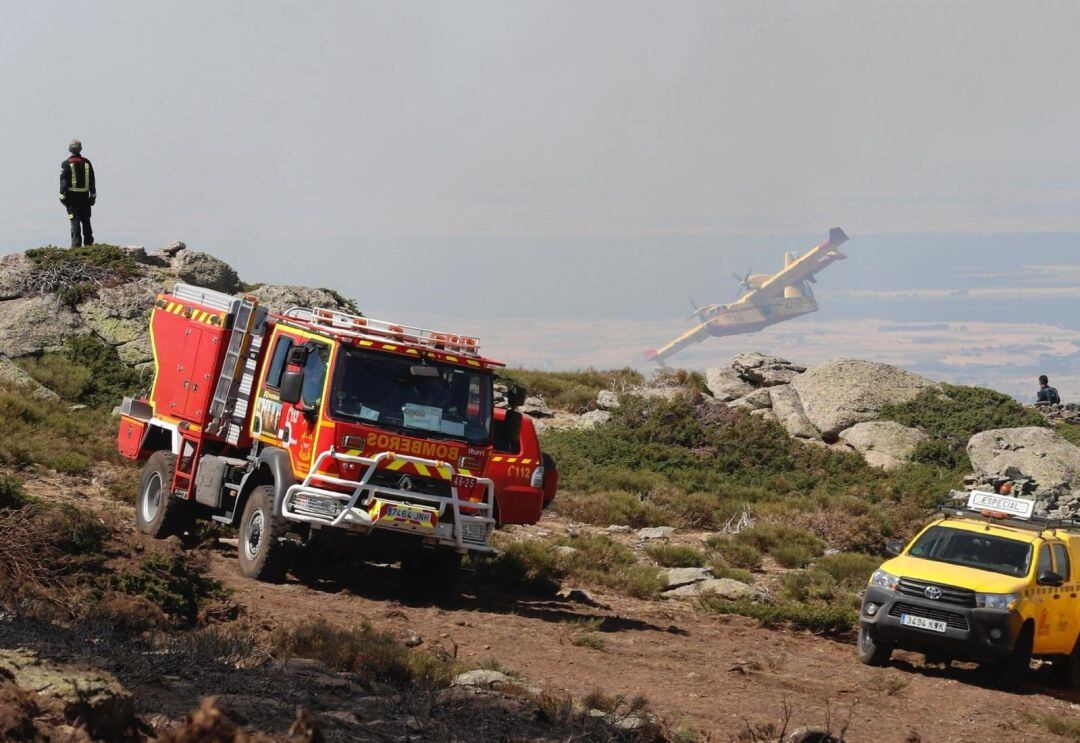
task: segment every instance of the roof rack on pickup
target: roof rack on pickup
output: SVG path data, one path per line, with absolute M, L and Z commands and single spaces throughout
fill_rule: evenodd
M 994 524 L 1003 525 L 1035 532 L 1057 529 L 1080 532 L 1080 520 L 1074 519 L 1054 519 L 1046 517 L 1034 516 L 1026 519 L 990 516 L 986 512 L 942 503 L 938 510 L 946 515 L 959 518 L 982 519 Z
M 476 358 L 480 356 L 478 338 L 405 325 L 318 307 L 311 309 L 297 307 L 284 312 L 285 316 L 307 322 L 314 326 L 374 341 L 393 341 L 445 352 L 450 352 Z

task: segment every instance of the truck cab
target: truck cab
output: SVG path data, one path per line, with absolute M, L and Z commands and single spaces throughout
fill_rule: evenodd
M 401 556 L 404 568 L 428 578 L 455 573 L 462 555 L 491 553 L 490 537 L 495 525 L 495 485 L 488 473 L 493 454 L 493 371 L 503 365 L 480 355 L 477 338 L 398 324 L 322 308 L 296 308 L 282 314 L 269 314 L 252 300 L 179 284 L 172 293 L 159 296 L 150 320 L 155 353 L 155 381 L 147 399 L 124 401 L 118 442 L 122 455 L 147 460 L 136 504 L 138 528 L 154 536 L 168 536 L 197 514 L 239 527 L 239 566 L 246 576 L 270 580 L 283 574 L 290 541 L 304 541 L 323 529 L 374 537 L 386 555 Z M 513 396 L 519 405 L 525 390 L 517 389 Z
M 493 451 L 489 467 L 489 475 L 495 483 L 496 517 L 499 524 L 533 524 L 538 522 L 544 509 L 554 500 L 558 486 L 559 474 L 554 458 L 542 451 L 538 433 L 531 417 L 517 414 L 504 408 L 495 408 L 493 420 Z M 515 414 L 519 420 L 514 422 Z
M 919 651 L 936 658 L 978 661 L 991 669 L 1002 687 L 1013 688 L 1021 684 L 1033 657 L 1049 660 L 1061 670 L 1062 679 L 1071 685 L 1080 684 L 1080 575 L 1077 571 L 1080 560 L 1080 524 L 1033 518 L 1031 501 L 977 491 L 971 494 L 966 508 L 943 507 L 945 516 L 927 525 L 907 546 L 892 545 L 896 556 L 882 564 L 871 577 L 862 602 L 857 652 L 862 663 L 884 665 L 895 649 Z

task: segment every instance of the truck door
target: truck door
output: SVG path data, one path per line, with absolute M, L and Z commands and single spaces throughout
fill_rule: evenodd
M 185 344 L 180 363 L 180 375 L 183 394 L 179 416 L 191 421 L 202 423 L 205 418 L 208 397 L 211 392 L 219 349 L 219 332 L 215 330 L 202 330 L 193 321 L 185 331 Z
M 1067 544 L 1059 541 L 1051 544 L 1054 560 L 1054 568 L 1057 573 L 1065 578 L 1065 584 L 1054 590 L 1051 601 L 1057 605 L 1057 622 L 1055 626 L 1056 644 L 1061 652 L 1071 652 L 1075 643 L 1078 629 L 1080 629 L 1080 614 L 1076 609 L 1077 586 L 1074 582 L 1073 569 Z
M 1056 629 L 1058 618 L 1054 603 L 1060 603 L 1060 597 L 1055 601 L 1052 597 L 1055 588 L 1043 585 L 1037 585 L 1033 596 L 1035 624 L 1034 653 L 1041 654 L 1057 652 L 1056 639 Z M 1043 572 L 1053 570 L 1053 557 L 1050 543 L 1043 543 L 1039 549 L 1036 571 L 1036 577 Z

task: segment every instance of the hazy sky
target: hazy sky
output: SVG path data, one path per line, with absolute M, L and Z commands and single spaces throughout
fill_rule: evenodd
M 1080 231 L 1079 3 L 1072 2 L 588 2 L 146 2 L 0 2 L 0 130 L 4 172 L 0 182 L 0 253 L 66 239 L 66 221 L 54 194 L 67 140 L 79 136 L 100 177 L 94 232 L 103 240 L 157 247 L 175 238 L 222 256 L 252 280 L 327 284 L 382 309 L 483 316 L 476 286 L 517 285 L 491 296 L 502 316 L 533 317 L 561 308 L 579 318 L 665 309 L 677 318 L 689 294 L 730 293 L 729 270 L 766 269 L 784 249 L 804 249 L 840 224 L 855 238 L 850 247 L 904 269 L 947 251 L 964 257 L 963 273 L 987 272 L 978 235 L 1023 246 L 1029 264 L 1060 264 Z M 901 279 L 866 261 L 872 276 L 830 269 L 844 290 Z M 925 257 L 899 264 L 886 254 L 910 248 Z M 587 282 L 589 301 L 570 301 L 564 292 Z

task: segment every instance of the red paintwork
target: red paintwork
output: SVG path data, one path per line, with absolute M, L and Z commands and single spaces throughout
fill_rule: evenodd
M 139 459 L 143 436 L 148 424 L 144 421 L 122 416 L 118 432 L 117 443 L 119 453 L 126 458 Z
M 539 521 L 543 509 L 554 499 L 558 484 L 558 471 L 553 467 L 545 468 L 544 489 L 536 488 L 530 484 L 533 471 L 543 463 L 543 456 L 537 432 L 530 416 L 523 416 L 517 451 L 509 452 L 495 451 L 488 468 L 488 476 L 494 481 L 500 524 L 533 524 Z M 493 412 L 496 422 L 505 421 L 506 410 L 498 408 Z M 527 464 L 522 464 L 520 460 L 529 460 Z

